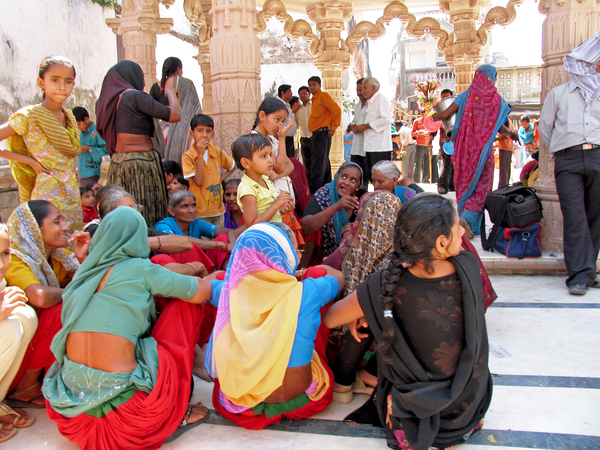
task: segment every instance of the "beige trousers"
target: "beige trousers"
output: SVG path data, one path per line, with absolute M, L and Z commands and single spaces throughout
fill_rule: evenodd
M 38 320 L 36 313 L 31 307 L 26 305 L 15 308 L 7 318 L 0 322 L 0 401 L 4 400 L 7 394 L 8 389 L 19 369 L 26 350 L 37 328 Z

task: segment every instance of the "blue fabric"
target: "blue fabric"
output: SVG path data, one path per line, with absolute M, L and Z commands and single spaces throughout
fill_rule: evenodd
M 402 205 L 405 203 L 416 195 L 415 191 L 409 188 L 401 186 L 396 186 L 394 189 L 394 193 L 400 200 Z
M 338 281 L 333 277 L 327 276 L 314 279 L 310 278 L 302 281 L 303 288 L 302 297 L 296 332 L 288 367 L 299 367 L 310 363 L 312 357 L 316 336 L 321 323 L 320 309 L 336 297 L 339 290 Z M 209 283 L 213 286 L 212 296 L 210 302 L 213 306 L 218 307 L 219 300 L 224 281 L 214 280 Z
M 213 240 L 216 236 L 216 233 L 219 227 L 197 218 L 189 225 L 188 233 L 189 231 L 189 237 L 197 238 L 206 237 Z M 155 226 L 155 230 L 169 234 L 173 234 L 181 236 L 185 236 L 185 235 L 174 218 L 170 217 L 158 222 Z
M 518 131 L 519 138 L 521 139 L 523 143 L 528 144 L 533 142 L 534 138 L 534 127 L 533 123 L 530 123 L 528 128 L 527 130 L 523 127 L 521 126 Z
M 80 153 L 78 160 L 80 178 L 92 177 L 101 175 L 101 163 L 103 155 L 108 155 L 105 142 L 96 131 L 95 124 L 92 122 L 86 132 L 81 132 L 80 135 L 81 146 L 88 146 L 92 148 L 87 152 Z

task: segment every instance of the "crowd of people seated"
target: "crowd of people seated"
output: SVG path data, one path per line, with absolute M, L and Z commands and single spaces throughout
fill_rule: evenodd
M 447 448 L 462 442 L 480 428 L 491 397 L 484 312 L 496 295 L 449 199 L 426 193 L 412 180 L 403 178 L 393 161 L 378 161 L 367 175 L 358 163 L 344 162 L 331 179 L 306 173 L 303 164 L 284 149 L 290 125 L 285 100 L 267 98 L 258 110 L 253 132 L 236 139 L 230 155 L 211 144 L 215 124 L 195 106 L 180 108 L 176 89 L 183 81 L 180 67 L 165 71 L 152 96 L 143 92 L 143 74 L 138 64 L 123 60 L 108 71 L 96 109 L 97 127 L 111 161 L 107 184 L 91 179 L 64 211 L 37 187 L 38 178 L 60 176 L 31 156 L 18 159 L 33 187 L 0 230 L 0 344 L 6 356 L 0 365 L 0 442 L 10 439 L 18 429 L 30 426 L 36 418 L 26 408 L 44 408 L 62 435 L 83 448 L 157 448 L 176 432 L 204 422 L 210 412 L 201 404 L 190 404 L 194 374 L 214 384 L 212 403 L 218 413 L 246 429 L 261 429 L 284 418 L 303 419 L 323 411 L 334 401 L 348 402 L 356 392 L 370 395 L 354 421 L 384 426 L 390 447 L 405 449 Z M 177 136 L 191 148 L 169 147 L 169 155 L 180 155 L 178 160 L 162 159 L 155 142 L 161 126 Z M 39 78 L 74 80 L 76 70 L 64 59 L 49 60 Z M 54 128 L 76 122 L 62 106 L 61 89 L 47 83 L 45 104 L 64 115 Z M 327 146 L 335 120 L 315 131 L 314 147 Z M 317 76 L 308 81 L 324 111 L 330 106 Z M 166 125 L 186 121 L 190 139 L 183 139 L 179 128 Z M 372 179 L 375 192 L 366 192 L 366 179 Z M 230 178 L 235 169 L 244 173 L 241 178 Z

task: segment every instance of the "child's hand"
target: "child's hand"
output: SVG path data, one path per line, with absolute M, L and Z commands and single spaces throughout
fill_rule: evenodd
M 289 193 L 287 192 L 281 192 L 281 193 L 275 201 L 274 203 L 275 203 L 278 209 L 284 207 L 287 203 L 291 202 L 291 197 Z
M 279 210 L 282 215 L 284 215 L 294 210 L 294 203 L 290 201 L 291 202 L 286 203 L 283 207 L 282 206 Z
M 9 286 L 4 289 L 0 294 L 0 322 L 8 317 L 12 312 L 16 308 L 20 306 L 25 306 L 28 300 L 24 292 L 20 288 L 13 286 Z
M 285 139 L 286 136 L 288 131 L 290 130 L 293 124 L 292 120 L 288 120 L 288 124 L 286 125 L 283 123 L 280 124 L 279 134 L 278 135 L 279 139 Z
M 44 173 L 50 175 L 52 172 L 46 168 L 40 163 L 39 162 L 34 160 L 31 165 L 30 165 L 36 174 L 36 176 L 38 176 L 42 173 Z

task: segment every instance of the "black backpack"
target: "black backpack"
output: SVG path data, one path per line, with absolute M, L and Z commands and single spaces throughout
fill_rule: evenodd
M 484 250 L 493 250 L 493 246 L 501 227 L 508 228 L 521 228 L 526 227 L 533 223 L 540 221 L 543 216 L 542 211 L 542 204 L 532 188 L 519 184 L 512 186 L 506 186 L 491 192 L 487 196 L 481 221 L 481 243 Z M 490 233 L 489 237 L 486 238 L 485 217 L 485 208 L 489 213 L 490 219 L 494 225 Z

